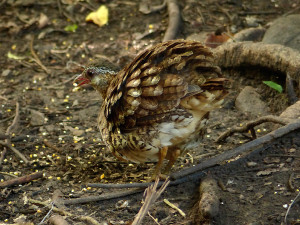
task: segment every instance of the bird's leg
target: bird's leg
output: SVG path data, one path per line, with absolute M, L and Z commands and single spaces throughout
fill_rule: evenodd
M 163 160 L 164 160 L 166 156 L 168 151 L 168 147 L 164 147 L 160 149 L 159 154 L 159 159 L 156 166 L 155 170 L 151 178 L 151 180 L 155 180 L 158 177 L 162 178 L 161 177 L 161 170 L 163 162 Z
M 180 156 L 181 152 L 178 148 L 177 150 L 168 151 L 168 154 L 166 158 L 170 160 L 169 161 L 165 168 L 163 172 L 165 174 L 169 174 L 170 171 L 172 167 L 176 161 L 179 156 Z

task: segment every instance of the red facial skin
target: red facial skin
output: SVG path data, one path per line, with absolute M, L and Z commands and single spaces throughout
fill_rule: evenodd
M 78 84 L 76 85 L 78 86 L 82 86 L 83 84 L 87 84 L 91 81 L 90 80 L 86 78 L 83 74 L 78 75 L 74 80 L 74 83 Z

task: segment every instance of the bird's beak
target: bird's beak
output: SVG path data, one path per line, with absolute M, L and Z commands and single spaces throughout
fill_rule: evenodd
M 81 74 L 79 75 L 74 79 L 73 83 L 77 84 L 77 86 L 83 86 L 81 85 L 86 84 L 90 82 L 90 80 L 86 78 Z

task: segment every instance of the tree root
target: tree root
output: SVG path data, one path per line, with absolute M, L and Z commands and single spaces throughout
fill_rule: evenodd
M 270 115 L 266 116 L 264 116 L 257 119 L 251 121 L 245 124 L 244 126 L 240 127 L 235 127 L 228 130 L 219 136 L 216 142 L 221 142 L 225 140 L 228 137 L 234 134 L 235 133 L 241 133 L 246 132 L 250 130 L 253 136 L 253 139 L 256 139 L 255 130 L 254 132 L 254 127 L 261 124 L 266 122 L 270 122 L 279 124 L 283 125 L 287 125 L 292 120 L 276 116 Z
M 299 52 L 288 47 L 283 46 L 278 44 L 267 44 L 260 42 L 255 43 L 249 42 L 239 42 L 235 43 L 227 43 L 220 46 L 214 49 L 213 50 L 215 56 L 216 64 L 221 67 L 225 68 L 230 67 L 237 67 L 245 65 L 259 66 L 268 68 L 275 71 L 279 71 L 285 74 L 289 74 L 289 76 L 299 84 L 300 82 L 300 56 Z M 299 85 L 297 90 L 300 90 Z
M 180 12 L 177 0 L 167 0 L 168 11 L 169 17 L 168 27 L 163 38 L 163 42 L 166 41 L 175 39 L 180 25 Z

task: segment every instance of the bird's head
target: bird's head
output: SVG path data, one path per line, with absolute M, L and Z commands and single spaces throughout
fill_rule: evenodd
M 109 62 L 103 61 L 100 62 L 92 63 L 86 67 L 82 73 L 76 77 L 74 81 L 77 85 L 77 86 L 81 86 L 84 84 L 89 84 L 92 86 L 103 95 L 105 95 L 108 87 L 112 79 L 115 75 L 117 70 L 116 66 L 115 66 Z

